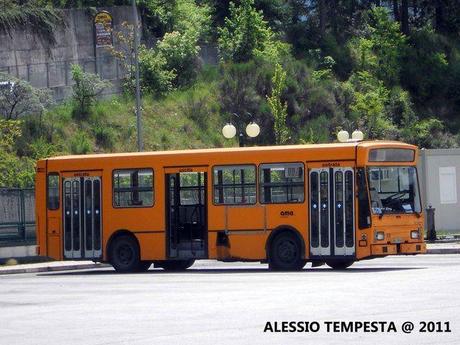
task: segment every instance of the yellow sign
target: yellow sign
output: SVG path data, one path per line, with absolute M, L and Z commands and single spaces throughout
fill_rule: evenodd
M 113 42 L 112 35 L 113 27 L 113 19 L 110 13 L 106 11 L 101 11 L 96 14 L 94 18 L 95 36 L 95 41 L 96 47 L 100 47 L 111 46 Z

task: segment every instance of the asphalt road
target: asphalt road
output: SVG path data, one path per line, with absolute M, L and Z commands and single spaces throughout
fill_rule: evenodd
M 427 255 L 411 257 L 390 257 L 359 262 L 346 271 L 339 272 L 323 267 L 313 269 L 308 267 L 301 272 L 268 272 L 265 265 L 204 261 L 196 264 L 187 273 L 168 273 L 157 269 L 141 274 L 119 275 L 110 268 L 81 271 L 11 275 L 0 276 L 0 344 L 42 344 L 46 345 L 77 344 L 297 344 L 460 344 L 460 255 Z M 383 321 L 388 323 L 376 332 L 365 332 L 361 329 L 344 332 L 327 331 L 327 321 Z M 281 321 L 318 322 L 318 332 L 270 332 L 282 327 Z M 444 322 L 449 322 L 451 333 L 419 333 L 421 321 L 441 321 L 442 329 L 446 329 Z M 400 329 L 405 321 L 414 322 L 415 329 L 408 335 Z M 397 329 L 388 333 L 391 321 Z M 344 328 L 352 327 L 346 322 Z

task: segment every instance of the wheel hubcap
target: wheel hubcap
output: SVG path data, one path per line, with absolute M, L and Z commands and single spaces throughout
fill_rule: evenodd
M 134 254 L 132 248 L 128 245 L 123 245 L 119 247 L 118 252 L 118 257 L 120 261 L 123 265 L 129 265 L 132 261 Z
M 287 263 L 291 263 L 296 260 L 297 254 L 297 249 L 296 244 L 292 241 L 288 240 L 284 240 L 286 241 L 281 242 L 278 248 L 278 251 L 279 257 L 283 262 Z

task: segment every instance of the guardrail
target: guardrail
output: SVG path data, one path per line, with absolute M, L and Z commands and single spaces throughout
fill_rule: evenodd
M 34 189 L 0 188 L 0 246 L 29 245 L 35 244 L 36 239 L 35 232 L 35 204 Z

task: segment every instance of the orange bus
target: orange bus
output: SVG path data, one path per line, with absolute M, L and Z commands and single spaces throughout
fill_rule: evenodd
M 213 259 L 223 261 L 253 261 L 268 262 L 270 268 L 280 270 L 299 270 L 309 261 L 315 266 L 325 263 L 335 269 L 344 269 L 359 260 L 396 254 L 416 254 L 425 252 L 423 216 L 416 167 L 417 147 L 403 143 L 386 141 L 367 141 L 330 144 L 237 148 L 68 156 L 55 157 L 38 161 L 36 179 L 36 211 L 38 250 L 40 255 L 60 260 L 90 260 L 110 263 L 119 272 L 145 271 L 153 264 L 166 270 L 182 270 L 188 268 L 198 259 Z

